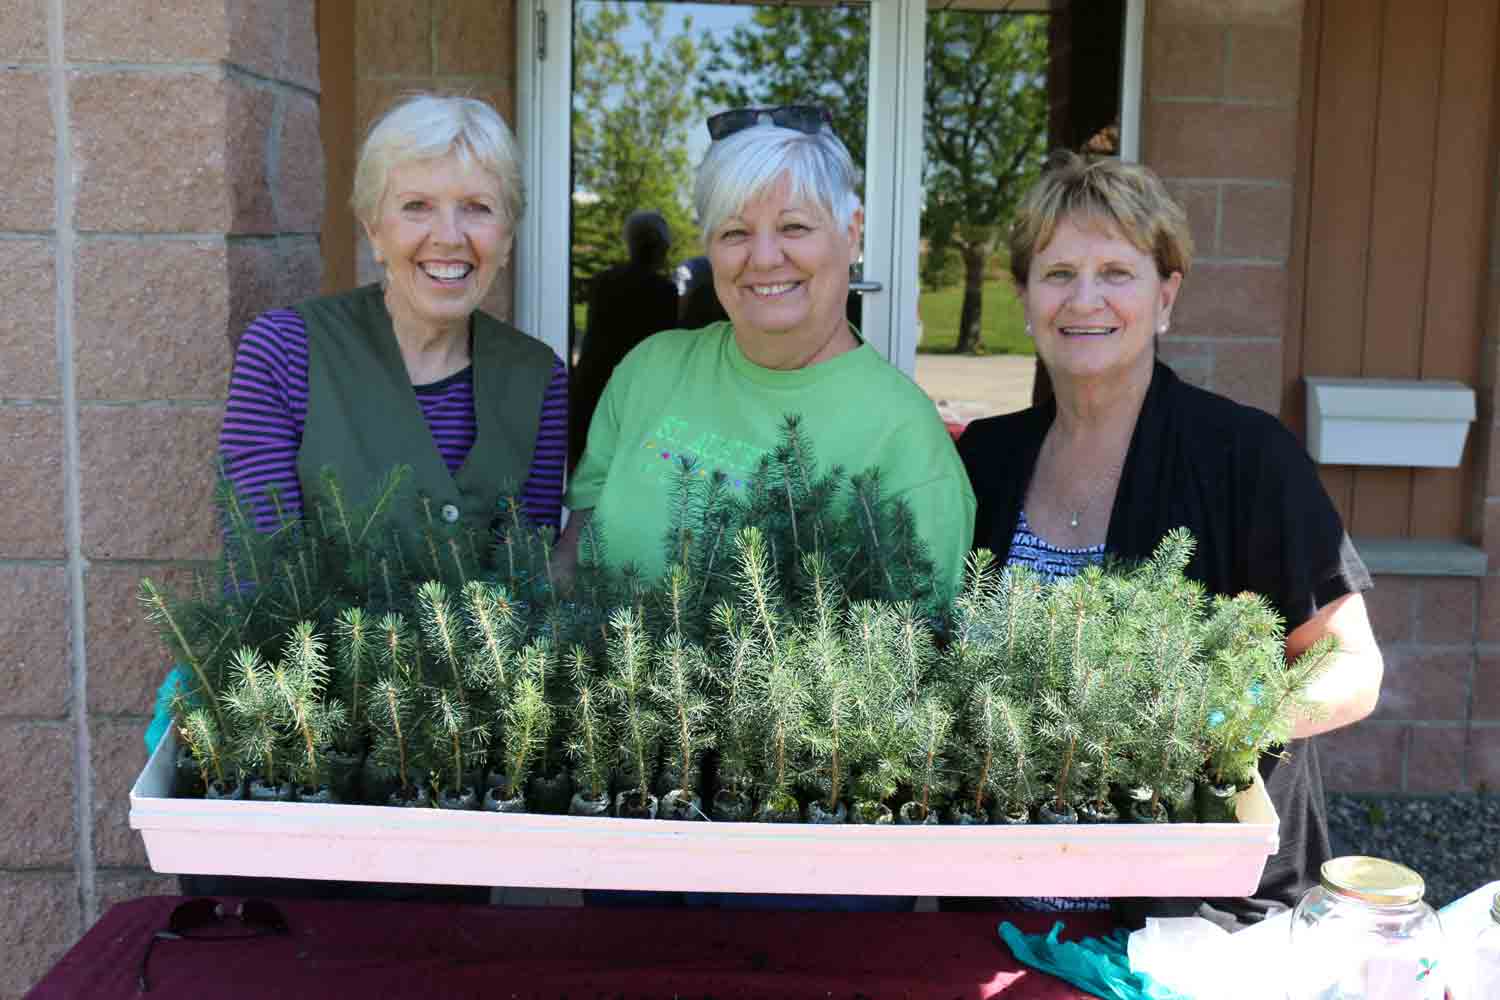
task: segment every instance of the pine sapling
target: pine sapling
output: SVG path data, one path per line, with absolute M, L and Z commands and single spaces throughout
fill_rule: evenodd
M 219 729 L 214 716 L 204 708 L 186 709 L 177 726 L 178 733 L 198 767 L 205 787 L 211 787 L 216 781 L 221 787 L 226 784 L 227 750 L 223 732 Z
M 375 658 L 377 639 L 375 623 L 361 607 L 343 609 L 335 620 L 336 659 L 339 665 L 339 689 L 348 713 L 346 749 L 356 753 L 363 744 L 368 731 L 368 723 L 364 713 L 364 705 Z
M 916 822 L 924 822 L 935 806 L 934 797 L 945 796 L 951 790 L 952 782 L 945 754 L 953 734 L 955 714 L 942 698 L 931 694 L 921 698 L 909 715 L 912 751 L 909 764 L 913 779 L 914 800 L 920 807 Z
M 187 639 L 165 596 L 149 578 L 143 578 L 140 583 L 139 598 L 145 609 L 148 619 L 170 635 L 180 656 L 187 662 L 198 685 L 201 699 L 213 712 L 216 724 L 221 732 L 226 730 L 219 706 L 219 695 L 209 678 L 203 662 L 194 647 Z
M 419 617 L 425 641 L 441 665 L 447 668 L 452 682 L 451 696 L 461 701 L 464 697 L 463 670 L 465 647 L 462 624 L 449 599 L 447 587 L 435 579 L 421 585 L 417 591 Z
M 680 633 L 673 631 L 665 639 L 657 655 L 657 665 L 650 691 L 660 713 L 667 721 L 665 733 L 679 773 L 678 804 L 685 809 L 696 797 L 693 792 L 699 756 L 713 744 L 710 725 L 711 705 L 703 690 L 707 669 L 703 649 L 686 643 Z
M 609 674 L 606 681 L 606 689 L 620 720 L 621 757 L 639 802 L 644 805 L 650 798 L 651 767 L 656 757 L 661 721 L 649 702 L 651 644 L 643 626 L 640 610 L 620 608 L 611 616 L 608 643 Z
M 588 791 L 591 800 L 598 801 L 607 794 L 610 775 L 613 765 L 613 740 L 607 708 L 597 683 L 593 680 L 587 651 L 576 645 L 570 653 L 570 674 L 574 692 L 573 729 L 567 744 L 567 754 Z
M 387 664 L 368 690 L 366 707 L 374 738 L 372 754 L 376 763 L 392 770 L 396 776 L 401 798 L 408 801 L 416 795 L 412 776 L 415 763 L 412 739 L 419 730 L 423 708 L 421 686 L 407 664 L 398 658 Z
M 281 755 L 284 738 L 281 726 L 281 703 L 271 683 L 271 669 L 256 651 L 242 646 L 231 657 L 229 690 L 224 698 L 224 704 L 233 724 L 231 745 L 236 756 L 257 768 L 264 784 L 274 789 L 280 785 L 277 763 Z
M 523 668 L 518 675 L 503 713 L 502 747 L 506 785 L 512 797 L 522 796 L 529 776 L 545 749 L 552 724 L 552 712 L 543 695 L 541 678 L 535 670 Z M 536 663 L 536 657 L 523 657 L 523 662 Z
M 470 705 L 461 695 L 447 688 L 429 688 L 428 693 L 429 704 L 424 723 L 433 761 L 442 761 L 452 783 L 448 788 L 453 800 L 461 800 L 473 792 L 466 778 L 475 767 L 483 764 L 489 743 L 490 731 L 488 726 L 473 719 Z M 442 800 L 445 789 L 437 788 L 438 798 Z

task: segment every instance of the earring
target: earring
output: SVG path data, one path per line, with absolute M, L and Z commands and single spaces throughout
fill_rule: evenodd
M 1167 333 L 1168 329 L 1168 323 L 1164 321 L 1158 326 L 1157 331 L 1159 334 L 1163 334 Z
M 1024 332 L 1028 337 L 1032 336 L 1032 324 L 1028 319 L 1025 323 Z

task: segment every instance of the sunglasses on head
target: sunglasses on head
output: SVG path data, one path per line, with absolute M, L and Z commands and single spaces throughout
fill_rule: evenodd
M 231 912 L 217 899 L 204 897 L 188 900 L 175 907 L 169 915 L 166 928 L 156 931 L 148 941 L 139 969 L 138 984 L 140 992 L 149 992 L 148 965 L 155 942 L 165 940 L 235 941 L 289 933 L 290 929 L 282 913 L 274 904 L 262 899 L 244 899 Z M 238 921 L 239 931 L 226 922 L 231 919 Z
M 811 135 L 817 134 L 826 126 L 831 128 L 832 118 L 827 108 L 811 105 L 787 105 L 777 107 L 732 109 L 712 115 L 707 120 L 706 124 L 712 140 L 716 141 L 756 125 L 769 124 L 792 129 Z

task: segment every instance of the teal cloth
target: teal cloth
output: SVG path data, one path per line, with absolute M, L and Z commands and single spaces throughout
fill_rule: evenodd
M 145 743 L 148 754 L 154 752 L 158 744 L 168 731 L 172 722 L 172 703 L 178 692 L 188 690 L 189 675 L 184 665 L 179 663 L 169 672 L 158 690 L 151 720 L 144 734 Z
M 1048 935 L 1026 935 L 1008 921 L 999 924 L 999 934 L 1018 961 L 1057 977 L 1107 1000 L 1191 1000 L 1157 983 L 1148 976 L 1131 970 L 1127 954 L 1128 932 L 1118 928 L 1109 936 L 1086 938 L 1069 942 L 1059 941 L 1059 935 L 1064 925 L 1061 921 L 1055 923 Z

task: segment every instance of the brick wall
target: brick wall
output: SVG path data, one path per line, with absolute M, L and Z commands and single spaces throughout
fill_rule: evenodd
M 1189 381 L 1274 413 L 1279 407 L 1295 176 L 1302 0 L 1224 3 L 1207 0 L 1152 0 L 1147 9 L 1142 112 L 1143 160 L 1161 174 L 1186 209 L 1197 246 L 1196 260 L 1174 310 L 1171 332 L 1161 341 L 1161 356 Z
M 127 826 L 127 791 L 144 759 L 142 735 L 153 693 L 167 666 L 159 645 L 140 622 L 133 592 L 143 573 L 178 581 L 217 548 L 211 511 L 212 463 L 234 336 L 254 312 L 316 291 L 321 267 L 317 237 L 323 204 L 315 1 L 160 3 L 138 0 L 9 0 L 0 9 L 0 154 L 0 435 L 0 698 L 0 916 L 0 997 L 18 996 L 113 901 L 174 885 L 146 870 L 139 839 Z

